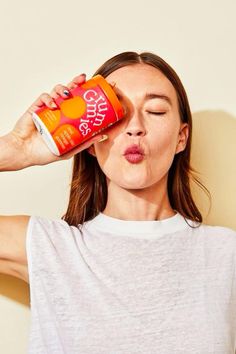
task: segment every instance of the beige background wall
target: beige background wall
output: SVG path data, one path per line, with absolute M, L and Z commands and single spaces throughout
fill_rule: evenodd
M 182 0 L 173 2 L 153 0 L 112 2 L 107 0 L 93 1 L 57 1 L 1 0 L 0 7 L 0 95 L 1 99 L 0 110 L 0 136 L 8 133 L 18 118 L 35 99 L 44 91 L 48 92 L 58 83 L 64 84 L 80 73 L 86 72 L 88 79 L 104 61 L 114 55 L 127 50 L 155 52 L 165 59 L 178 73 L 187 91 L 193 114 L 193 141 L 192 164 L 199 172 L 199 176 L 212 195 L 212 208 L 208 214 L 209 202 L 202 192 L 194 186 L 193 192 L 204 217 L 204 223 L 227 226 L 236 229 L 236 91 L 235 87 L 236 79 L 236 27 L 235 22 L 236 4 L 234 0 L 215 1 L 203 0 L 196 1 Z M 42 167 L 34 167 L 16 172 L 0 173 L 0 214 L 35 214 L 50 217 L 60 217 L 65 210 L 68 196 L 71 167 L 71 161 L 65 161 Z M 21 354 L 26 353 L 30 319 L 28 287 L 25 283 L 11 277 L 0 276 L 0 352 L 6 354 Z

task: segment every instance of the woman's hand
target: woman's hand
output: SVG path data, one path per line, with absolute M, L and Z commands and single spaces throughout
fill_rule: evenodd
M 69 91 L 84 83 L 86 80 L 86 74 L 82 74 L 77 76 L 65 86 L 59 84 L 54 87 L 50 94 L 46 93 L 42 93 L 33 103 L 16 123 L 12 131 L 7 135 L 12 138 L 12 140 L 17 148 L 23 150 L 24 161 L 22 161 L 23 166 L 22 168 L 35 165 L 45 165 L 57 161 L 70 159 L 71 157 L 92 145 L 95 141 L 99 141 L 102 137 L 102 134 L 99 134 L 86 141 L 62 156 L 56 156 L 50 151 L 36 127 L 32 119 L 32 113 L 34 112 L 44 105 L 45 105 L 49 108 L 56 108 L 55 99 L 61 96 L 64 100 L 70 96 L 64 94 L 64 90 Z

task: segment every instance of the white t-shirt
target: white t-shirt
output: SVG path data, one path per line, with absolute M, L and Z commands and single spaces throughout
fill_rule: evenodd
M 204 225 L 194 229 L 198 224 L 184 218 L 178 213 L 171 217 L 160 221 L 126 221 L 110 217 L 101 213 L 92 220 L 85 223 L 82 228 L 70 226 L 62 219 L 49 219 L 38 216 L 31 216 L 27 232 L 27 252 L 30 282 L 31 316 L 31 327 L 28 353 L 33 354 L 227 354 L 235 354 L 236 324 L 236 278 L 235 274 L 236 260 L 236 231 L 225 227 Z

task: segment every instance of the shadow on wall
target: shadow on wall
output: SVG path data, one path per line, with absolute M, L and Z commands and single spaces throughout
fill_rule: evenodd
M 236 230 L 236 139 L 236 118 L 228 113 L 223 111 L 201 111 L 193 114 L 193 132 L 192 145 L 191 164 L 199 173 L 199 178 L 211 193 L 212 201 L 211 212 L 204 218 L 209 206 L 209 201 L 203 192 L 199 192 L 199 188 L 195 187 L 195 183 L 191 184 L 195 200 L 203 215 L 203 222 L 210 225 L 216 225 L 228 227 Z
M 12 300 L 29 307 L 30 300 L 29 297 L 29 287 L 27 283 L 22 280 L 16 278 L 11 276 L 3 275 L 1 273 L 0 278 L 0 296 L 4 296 L 9 298 Z
M 209 201 L 207 197 L 195 183 L 191 183 L 193 196 L 203 216 L 203 222 L 210 225 L 216 225 L 229 227 L 236 230 L 236 134 L 236 118 L 229 114 L 223 111 L 202 111 L 193 114 L 193 132 L 192 145 L 191 164 L 198 172 L 198 176 L 202 182 L 210 192 L 212 197 L 212 205 L 210 213 L 204 219 L 204 216 L 209 209 Z M 0 275 L 0 294 L 29 307 L 29 287 L 27 283 L 10 276 Z

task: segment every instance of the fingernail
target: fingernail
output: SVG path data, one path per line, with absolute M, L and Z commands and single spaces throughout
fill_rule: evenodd
M 51 101 L 53 102 L 50 102 L 50 106 L 53 108 L 57 108 L 57 104 L 56 106 L 55 102 Z
M 101 139 L 99 140 L 98 141 L 98 142 L 102 142 L 108 139 L 108 135 L 104 135 L 106 134 L 102 135 Z
M 68 90 L 64 90 L 63 93 L 64 94 L 67 96 L 70 96 L 70 92 Z

